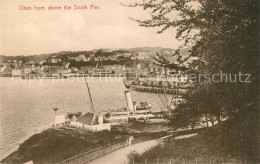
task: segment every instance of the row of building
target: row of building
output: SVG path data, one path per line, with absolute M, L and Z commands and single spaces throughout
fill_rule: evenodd
M 80 54 L 78 56 L 74 57 L 68 57 L 68 61 L 70 62 L 74 61 L 75 62 L 80 62 L 97 61 L 106 61 L 108 60 L 113 61 L 130 60 L 141 60 L 150 59 L 150 57 L 144 52 L 133 53 L 129 52 L 125 52 L 121 53 L 116 53 L 105 56 L 96 56 L 94 53 L 90 55 Z M 53 55 L 49 61 L 51 63 L 58 63 L 63 61 L 60 59 L 55 55 L 54 56 Z
M 119 76 L 120 75 L 125 75 L 134 77 L 143 76 L 154 76 L 160 74 L 164 74 L 169 75 L 170 73 L 171 72 L 167 69 L 161 68 L 150 64 L 147 68 L 144 64 L 140 63 L 136 64 L 132 67 L 127 67 L 124 65 L 102 65 L 94 67 L 92 66 L 83 66 L 79 68 L 75 67 L 70 67 L 70 63 L 69 62 L 65 62 L 60 66 L 55 66 L 35 64 L 29 64 L 15 65 L 12 63 L 0 63 L 0 75 L 3 76 L 14 76 L 27 75 L 33 73 L 44 74 L 48 76 L 50 76 L 54 74 L 64 75 L 65 74 L 82 74 L 97 75 L 101 74 L 103 75 L 107 75 L 111 74 Z

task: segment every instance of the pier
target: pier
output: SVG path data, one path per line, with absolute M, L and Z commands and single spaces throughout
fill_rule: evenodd
M 159 93 L 175 94 L 177 94 L 181 95 L 186 93 L 186 90 L 185 89 L 175 88 L 164 88 L 154 87 L 138 86 L 132 86 L 134 87 L 130 87 L 133 89 L 140 92 L 144 92 Z

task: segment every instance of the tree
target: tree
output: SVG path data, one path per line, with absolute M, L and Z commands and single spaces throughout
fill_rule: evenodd
M 180 69 L 180 66 L 191 57 L 197 57 L 198 60 L 193 61 L 189 66 L 189 73 L 203 74 L 208 73 L 213 74 L 222 71 L 229 74 L 237 74 L 241 71 L 251 75 L 251 83 L 215 83 L 194 84 L 199 88 L 207 86 L 207 97 L 203 95 L 203 98 L 213 97 L 212 104 L 210 107 L 215 109 L 209 112 L 220 122 L 222 116 L 233 117 L 239 110 L 243 110 L 244 107 L 251 103 L 257 103 L 257 91 L 252 88 L 257 88 L 257 84 L 256 80 L 258 65 L 258 54 L 259 50 L 253 48 L 259 43 L 258 32 L 258 23 L 257 14 L 258 4 L 256 0 L 245 0 L 241 1 L 233 0 L 226 2 L 218 0 L 207 1 L 205 0 L 164 0 L 160 1 L 151 0 L 124 6 L 133 7 L 141 7 L 151 13 L 151 19 L 145 20 L 131 19 L 139 23 L 140 26 L 151 27 L 157 27 L 162 28 L 157 32 L 160 33 L 172 27 L 177 29 L 176 38 L 185 40 L 185 44 L 181 47 L 190 46 L 189 55 L 185 58 L 178 57 L 179 65 L 172 64 L 164 58 L 158 55 L 154 58 L 158 65 L 168 68 L 175 69 Z M 177 56 L 181 54 L 176 53 L 173 55 Z M 247 97 L 242 96 L 246 93 Z M 175 13 L 174 15 L 170 13 Z
M 178 64 L 170 62 L 167 58 L 162 55 L 161 55 L 158 53 L 156 53 L 156 57 L 152 57 L 154 61 L 153 64 L 159 66 L 159 67 L 163 67 L 164 69 L 168 68 L 172 70 L 174 74 L 175 73 L 179 71 L 182 71 L 183 72 L 187 71 L 188 68 L 184 65 L 183 65 L 179 62 Z M 177 51 L 172 55 L 175 56 L 177 59 L 177 61 L 180 61 L 181 57 L 180 56 L 179 51 Z M 182 62 L 183 64 L 183 61 Z
M 245 122 L 243 114 L 258 110 L 251 110 L 252 106 L 257 108 L 258 100 L 258 88 L 257 81 L 258 73 L 259 37 L 258 31 L 259 27 L 258 15 L 259 3 L 255 0 L 231 0 L 227 1 L 221 0 L 163 0 L 159 1 L 153 0 L 144 1 L 124 6 L 133 7 L 140 7 L 150 12 L 151 18 L 146 20 L 142 20 L 131 18 L 142 26 L 152 28 L 159 28 L 158 33 L 161 33 L 170 28 L 177 28 L 176 38 L 185 42 L 180 48 L 188 47 L 189 51 L 187 57 L 183 58 L 179 58 L 180 65 L 194 56 L 196 59 L 189 64 L 186 72 L 198 75 L 209 74 L 218 74 L 222 71 L 230 77 L 221 82 L 206 81 L 194 82 L 188 93 L 184 98 L 184 103 L 178 107 L 173 121 L 172 119 L 173 126 L 189 126 L 202 120 L 197 119 L 205 115 L 213 124 L 216 120 L 219 124 L 223 118 L 232 119 L 238 122 Z M 238 138 L 234 144 L 235 146 L 239 145 L 239 140 L 245 138 L 250 138 L 250 134 L 248 134 L 241 128 L 242 124 L 237 124 L 238 127 L 231 130 L 226 134 L 226 140 L 229 136 L 243 136 L 243 138 Z M 243 82 L 234 79 L 239 73 L 250 74 L 250 82 Z M 166 63 L 162 66 L 172 68 L 167 60 L 162 59 L 161 62 Z M 257 125 L 257 120 L 255 118 L 246 125 L 248 130 L 254 121 Z M 258 142 L 254 140 L 250 141 L 251 147 Z M 233 81 L 229 79 L 233 76 Z M 241 151 L 245 148 L 241 147 Z

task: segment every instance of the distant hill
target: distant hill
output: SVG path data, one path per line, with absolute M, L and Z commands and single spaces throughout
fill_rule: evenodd
M 160 47 L 138 47 L 134 48 L 131 48 L 127 50 L 136 51 L 151 51 L 156 52 L 168 50 L 171 51 L 175 51 L 173 49 Z
M 0 60 L 3 62 L 7 62 L 9 60 L 14 60 L 26 62 L 29 61 L 33 61 L 38 62 L 44 60 L 53 55 L 54 54 L 43 54 L 41 55 L 22 56 L 0 56 Z

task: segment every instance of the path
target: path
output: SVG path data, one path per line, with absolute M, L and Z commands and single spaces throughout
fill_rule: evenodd
M 88 164 L 122 164 L 127 163 L 127 155 L 131 153 L 130 152 L 134 150 L 141 154 L 142 153 L 158 144 L 157 140 L 148 140 L 150 141 L 146 141 L 129 146 L 115 151 L 111 153 L 105 155 L 101 157 L 89 162 Z M 187 138 L 197 135 L 196 133 L 194 134 L 192 134 L 180 136 L 176 137 L 176 140 L 180 139 Z

